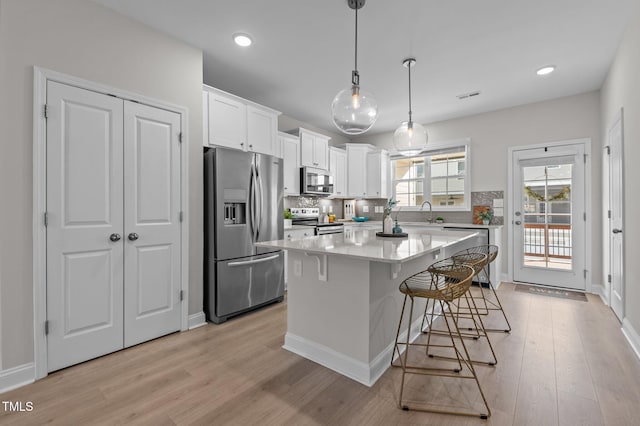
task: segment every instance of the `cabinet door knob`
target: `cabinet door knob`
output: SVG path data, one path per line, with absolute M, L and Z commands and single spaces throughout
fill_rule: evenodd
M 244 143 L 242 142 L 241 141 L 240 146 L 244 146 Z
M 251 144 L 249 144 L 249 148 L 252 148 L 254 146 Z
M 116 242 L 120 240 L 121 238 L 120 234 L 114 233 L 109 236 L 111 237 L 109 237 L 112 242 Z
M 128 239 L 131 241 L 134 241 L 138 239 L 139 237 L 140 236 L 136 233 L 131 233 L 128 235 Z

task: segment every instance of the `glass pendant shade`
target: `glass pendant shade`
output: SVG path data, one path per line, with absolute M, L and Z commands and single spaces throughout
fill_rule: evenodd
M 394 133 L 393 138 L 394 145 L 399 154 L 406 156 L 415 156 L 425 149 L 427 144 L 427 133 L 425 128 L 420 124 L 412 121 L 411 92 L 411 69 L 416 63 L 415 58 L 408 58 L 403 61 L 403 66 L 408 69 L 409 95 L 409 120 L 404 122 L 398 127 Z
M 427 133 L 425 128 L 419 123 L 412 122 L 410 127 L 409 122 L 403 122 L 396 130 L 394 133 L 393 138 L 394 145 L 399 154 L 406 156 L 417 156 L 422 150 L 426 148 L 427 140 Z
M 360 90 L 359 86 L 354 85 L 339 92 L 335 97 L 332 103 L 332 119 L 337 128 L 343 132 L 350 135 L 355 135 L 363 133 L 370 129 L 377 119 L 378 113 L 378 108 L 377 103 L 371 94 L 365 91 Z

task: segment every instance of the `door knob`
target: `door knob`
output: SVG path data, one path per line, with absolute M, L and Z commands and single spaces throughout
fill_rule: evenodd
M 120 240 L 121 238 L 120 234 L 114 233 L 109 236 L 111 237 L 109 237 L 112 242 L 116 242 Z
M 138 239 L 139 237 L 140 236 L 136 233 L 131 233 L 128 235 L 128 239 L 131 241 L 134 241 Z
M 515 214 L 515 216 L 520 216 L 521 214 L 521 212 L 520 211 L 516 211 Z
M 521 225 L 521 221 L 515 221 L 515 223 L 514 221 L 515 225 Z
M 621 233 L 623 232 L 622 229 L 614 229 L 611 231 L 615 234 Z

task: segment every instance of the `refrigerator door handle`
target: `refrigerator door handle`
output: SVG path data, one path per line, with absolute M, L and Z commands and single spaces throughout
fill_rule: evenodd
M 262 222 L 262 218 L 264 211 L 264 194 L 263 189 L 262 178 L 256 165 L 256 172 L 259 191 L 258 196 L 259 211 L 258 214 L 258 221 L 256 229 L 256 241 L 258 241 L 260 231 Z
M 276 254 L 276 255 L 258 259 L 245 261 L 232 262 L 228 263 L 229 268 L 230 267 L 243 266 L 255 264 L 270 261 L 278 258 L 280 254 Z
M 256 209 L 257 205 L 257 172 L 256 167 L 254 162 L 252 162 L 251 167 L 251 182 L 250 195 L 251 203 L 250 207 L 251 217 L 251 230 L 252 234 L 253 242 L 257 242 L 257 234 L 258 230 L 257 223 L 258 218 Z M 255 156 L 254 159 L 255 162 Z

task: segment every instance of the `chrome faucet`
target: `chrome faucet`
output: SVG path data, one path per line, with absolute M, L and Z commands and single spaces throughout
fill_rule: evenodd
M 430 201 L 424 201 L 421 206 L 420 211 L 422 211 L 425 204 L 429 204 L 429 211 L 430 215 L 429 216 L 428 223 L 433 223 L 433 216 L 432 205 Z

